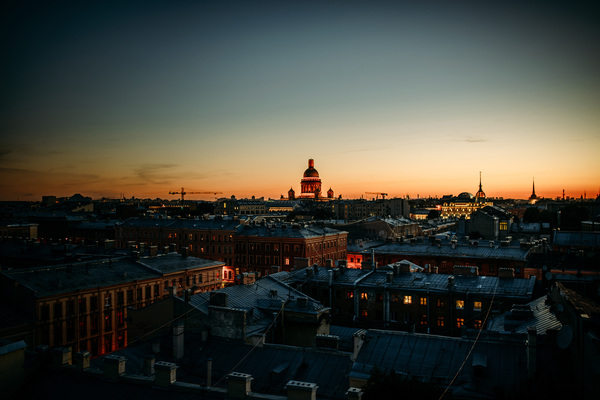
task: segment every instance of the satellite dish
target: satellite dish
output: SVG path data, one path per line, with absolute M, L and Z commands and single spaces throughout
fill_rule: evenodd
M 560 349 L 564 349 L 568 348 L 572 341 L 573 337 L 573 331 L 572 327 L 568 325 L 564 325 L 559 331 L 557 335 L 557 344 Z
M 547 272 L 545 275 L 545 276 L 548 281 L 552 280 L 553 276 L 551 272 Z

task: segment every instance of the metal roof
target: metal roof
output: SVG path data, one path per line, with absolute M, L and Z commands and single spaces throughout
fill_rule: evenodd
M 346 268 L 343 273 L 339 270 L 333 274 L 334 285 L 353 284 L 360 278 L 359 286 L 364 288 L 369 286 L 375 288 L 386 286 L 388 289 L 418 291 L 445 292 L 449 290 L 449 277 L 453 277 L 452 290 L 456 293 L 463 293 L 491 295 L 495 292 L 497 296 L 529 298 L 533 295 L 535 284 L 535 277 L 527 279 L 523 278 L 505 278 L 482 276 L 455 275 L 414 272 L 408 272 L 394 273 L 391 283 L 387 282 L 388 274 L 392 273 L 389 268 L 382 267 L 375 270 L 366 270 Z M 329 270 L 320 267 L 317 272 L 307 273 L 307 269 L 315 270 L 310 267 L 291 273 L 288 279 L 295 282 L 321 282 L 327 285 L 329 278 Z
M 400 332 L 370 330 L 365 333 L 365 339 L 349 377 L 366 377 L 376 368 L 384 372 L 394 371 L 427 382 L 446 386 L 460 369 L 460 372 L 452 387 L 455 391 L 459 386 L 463 389 L 492 394 L 494 389 L 499 386 L 511 386 L 521 381 L 522 377 L 526 377 L 526 355 L 524 342 L 492 340 L 481 338 L 473 345 L 473 340 L 440 336 Z M 476 366 L 485 368 L 488 372 L 480 379 L 474 377 L 473 371 Z M 472 358 L 468 359 L 472 347 L 473 347 Z M 461 364 L 467 361 L 461 371 Z
M 154 257 L 146 257 L 136 260 L 130 257 L 120 257 L 95 261 L 77 262 L 53 266 L 1 271 L 1 273 L 27 287 L 38 297 L 44 297 L 62 293 L 68 293 L 73 291 L 104 287 L 142 280 L 162 277 L 171 273 L 192 269 L 219 266 L 224 264 L 220 262 L 192 257 L 183 258 L 180 254 L 171 253 Z
M 347 232 L 325 227 L 319 227 L 312 225 L 298 225 L 294 226 L 280 225 L 269 226 L 253 225 L 240 225 L 237 229 L 236 236 L 250 236 L 273 237 L 298 238 L 306 239 L 310 238 L 326 236 L 335 236 L 341 234 L 347 234 Z
M 471 258 L 501 259 L 510 260 L 525 261 L 529 253 L 529 249 L 517 247 L 503 247 L 499 245 L 490 246 L 486 240 L 482 242 L 486 245 L 468 245 L 456 244 L 454 247 L 449 244 L 445 244 L 437 245 L 423 242 L 409 243 L 401 242 L 389 243 L 376 248 L 375 250 L 377 254 L 403 255 L 412 255 L 436 257 Z M 363 253 L 370 253 L 366 249 Z
M 490 320 L 487 325 L 486 329 L 491 331 L 504 332 L 510 332 L 514 334 L 527 334 L 527 327 L 536 327 L 538 334 L 543 335 L 549 330 L 560 329 L 562 326 L 561 322 L 557 319 L 555 314 L 552 312 L 551 307 L 546 301 L 547 297 L 543 296 L 529 303 L 522 305 L 504 314 Z

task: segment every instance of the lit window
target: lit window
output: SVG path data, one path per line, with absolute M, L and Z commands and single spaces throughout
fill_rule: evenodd
M 444 307 L 444 301 L 441 299 L 437 299 L 437 303 L 436 301 L 437 307 Z
M 348 291 L 347 294 L 347 298 L 353 298 L 353 293 L 354 295 L 353 291 Z
M 361 310 L 361 317 L 363 318 L 367 318 L 367 310 Z
M 411 304 L 412 302 L 412 296 L 404 296 L 404 301 L 403 299 L 404 304 Z
M 462 309 L 460 310 L 464 309 L 464 300 L 457 300 L 456 303 L 456 309 Z
M 457 328 L 460 328 L 464 326 L 464 318 L 457 318 Z
M 425 297 L 421 297 L 420 300 L 420 305 L 425 305 L 423 306 L 427 305 L 427 298 Z
M 368 294 L 366 292 L 362 292 L 360 298 L 362 300 L 368 300 Z
M 290 260 L 287 256 L 285 259 L 285 265 L 289 265 L 290 264 Z
M 474 322 L 474 328 L 479 329 L 483 328 L 482 327 L 482 321 L 478 319 L 475 319 Z
M 422 325 L 427 325 L 427 316 L 428 315 L 424 314 L 422 316 L 421 314 L 420 323 Z
M 438 316 L 437 319 L 437 326 L 439 327 L 443 327 L 444 325 L 444 317 L 442 316 Z
M 473 306 L 474 310 L 477 311 L 481 311 L 482 307 L 482 302 L 478 301 L 474 301 Z

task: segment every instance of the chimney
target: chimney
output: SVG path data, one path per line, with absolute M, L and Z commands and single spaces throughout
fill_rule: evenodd
M 228 307 L 228 294 L 224 292 L 210 292 L 209 305 L 217 306 L 222 307 Z
M 391 283 L 393 282 L 394 274 L 393 272 L 387 272 L 386 275 L 386 283 Z
M 451 275 L 450 277 L 449 275 L 447 279 L 448 283 L 448 287 L 451 291 L 452 289 L 455 281 L 455 277 Z
M 318 387 L 315 383 L 302 382 L 293 380 L 291 380 L 286 384 L 285 388 L 287 391 L 287 396 L 288 400 L 316 400 L 316 394 Z
M 346 398 L 346 400 L 361 400 L 362 398 L 363 393 L 362 389 L 354 387 L 350 387 L 346 393 L 345 392 Z
M 207 361 L 207 384 L 206 382 L 207 387 L 210 387 L 212 384 L 212 358 L 208 358 Z
M 301 308 L 306 308 L 308 303 L 308 298 L 306 297 L 299 297 L 297 300 L 298 307 Z
M 158 254 L 158 246 L 157 246 L 153 245 L 155 246 L 149 246 L 149 256 L 152 257 L 156 257 Z
M 176 244 L 174 243 L 170 243 L 169 246 L 169 252 L 176 252 Z
M 235 372 L 233 372 L 228 375 L 228 382 L 227 397 L 237 399 L 245 399 L 251 391 L 251 382 L 253 379 L 252 375 Z
M 60 369 L 64 366 L 71 365 L 72 361 L 71 348 L 61 347 L 56 348 L 52 349 L 52 365 L 53 369 Z
M 81 351 L 75 354 L 75 358 L 77 370 L 82 371 L 89 369 L 90 365 L 91 354 L 87 351 Z
M 188 255 L 187 252 L 188 248 L 187 246 L 183 246 L 181 249 L 181 255 L 183 259 L 186 259 Z
M 109 355 L 103 358 L 104 374 L 104 379 L 108 381 L 114 382 L 118 382 L 120 376 L 125 375 L 125 370 L 126 358 L 122 356 L 114 355 Z
M 155 385 L 160 388 L 164 388 L 168 389 L 176 380 L 176 372 L 178 367 L 176 364 L 162 361 L 155 363 Z
M 527 329 L 527 363 L 528 376 L 531 380 L 535 377 L 537 369 L 537 330 L 535 326 L 529 326 Z
M 333 268 L 333 260 L 331 259 L 326 259 L 325 262 L 325 267 L 328 268 Z
M 183 357 L 184 353 L 184 322 L 179 322 L 173 325 L 173 355 L 174 359 L 179 359 Z
M 154 354 L 146 354 L 143 359 L 143 371 L 144 375 L 149 376 L 151 376 L 155 374 L 155 364 L 156 358 Z

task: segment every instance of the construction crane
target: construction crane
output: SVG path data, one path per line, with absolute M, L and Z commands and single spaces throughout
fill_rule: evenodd
M 182 186 L 181 191 L 178 192 L 170 191 L 169 194 L 180 194 L 181 196 L 181 201 L 183 204 L 184 200 L 184 196 L 187 194 L 214 194 L 212 195 L 222 194 L 222 192 L 212 192 L 208 191 L 200 192 L 186 192 Z
M 382 199 L 385 200 L 385 198 L 388 194 L 387 193 L 377 192 L 365 192 L 365 194 L 376 194 L 376 199 L 378 199 L 378 196 L 381 195 Z

